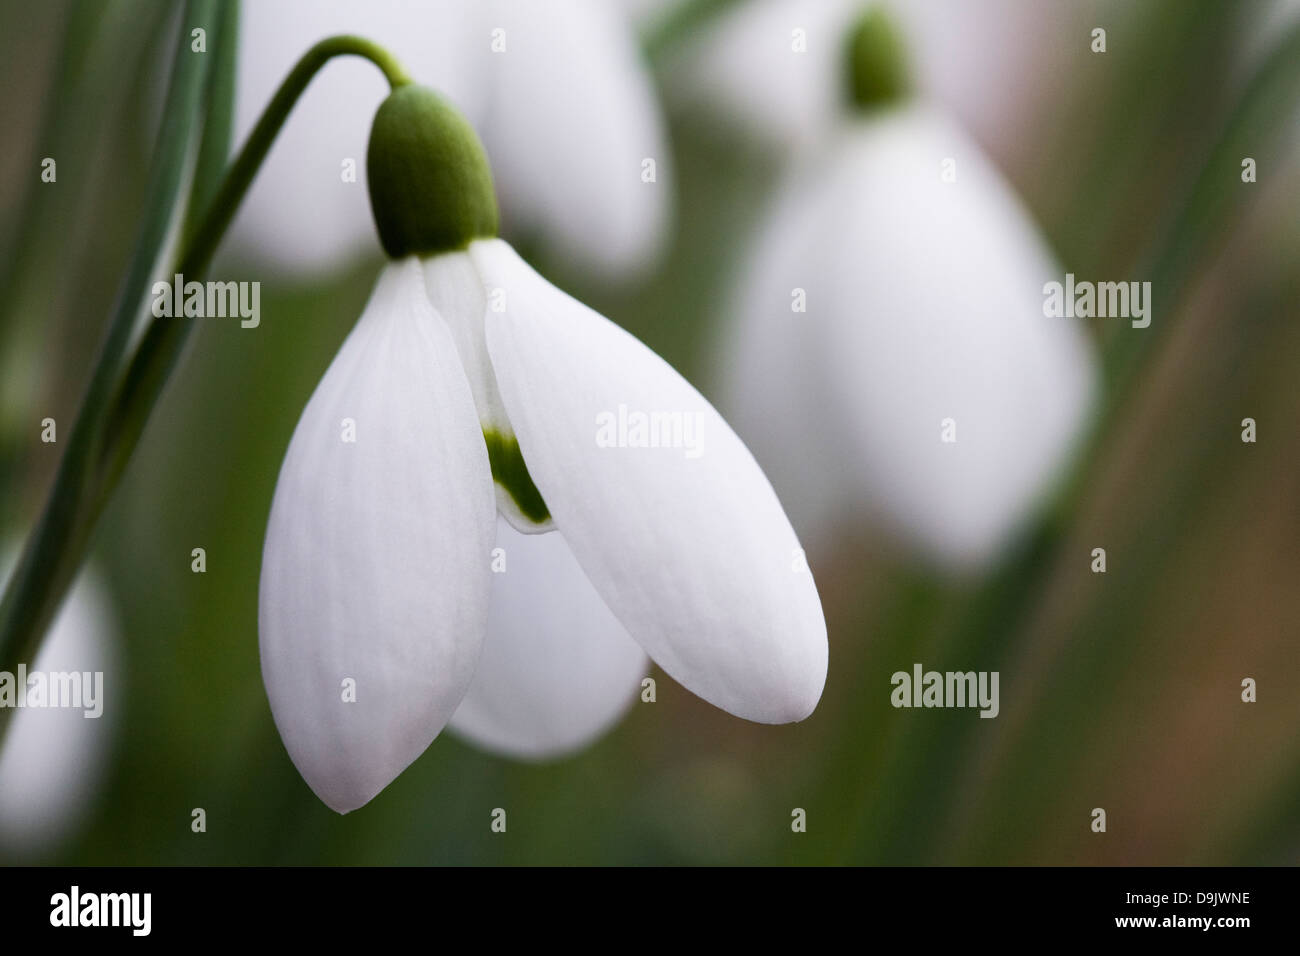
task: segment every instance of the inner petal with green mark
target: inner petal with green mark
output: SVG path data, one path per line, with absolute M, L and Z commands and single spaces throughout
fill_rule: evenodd
M 502 290 L 487 289 L 468 252 L 452 251 L 425 258 L 422 262 L 426 288 L 432 306 L 448 324 L 471 388 L 488 452 L 499 511 L 513 527 L 524 533 L 538 533 L 552 530 L 554 526 L 546 504 L 530 476 L 502 401 L 486 346 L 485 325 L 486 311 Z
M 550 524 L 550 515 L 546 504 L 531 478 L 521 453 L 518 442 L 513 436 L 505 436 L 491 430 L 484 430 L 484 436 L 488 451 L 493 479 L 499 490 L 504 490 L 521 514 L 536 525 Z

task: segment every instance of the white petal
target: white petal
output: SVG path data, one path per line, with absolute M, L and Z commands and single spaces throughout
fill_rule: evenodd
M 518 533 L 503 519 L 498 520 L 497 543 L 505 570 L 493 574 L 488 634 L 473 684 L 450 722 L 450 728 L 477 746 L 508 756 L 540 760 L 578 750 L 605 732 L 628 709 L 649 669 L 649 661 L 597 594 L 559 532 L 536 535 Z
M 101 711 L 99 717 L 86 717 L 86 708 L 24 708 L 9 713 L 10 722 L 0 749 L 0 857 L 11 855 L 28 858 L 51 851 L 82 819 L 101 782 L 114 723 L 122 705 L 122 683 L 117 678 L 116 630 L 101 580 L 93 565 L 88 565 L 80 574 L 55 619 L 34 662 L 25 662 L 29 673 L 79 672 L 84 674 L 102 674 L 97 705 L 89 709 Z M 3 588 L 17 555 L 16 547 L 9 549 L 0 569 L 0 592 Z
M 382 274 L 365 311 L 310 400 L 297 427 L 280 474 L 269 521 L 262 568 L 260 618 L 263 675 L 277 727 L 296 766 L 321 800 L 341 813 L 365 804 L 425 749 L 446 723 L 470 684 L 486 625 L 494 504 L 487 456 L 471 393 L 446 324 L 427 303 L 420 264 L 413 258 L 389 266 Z M 344 441 L 344 419 L 355 422 L 355 442 Z M 355 681 L 355 702 L 344 702 L 346 680 Z
M 487 343 L 504 400 L 531 474 L 583 570 L 626 629 L 669 674 L 703 698 L 741 717 L 773 723 L 804 719 L 815 707 L 826 678 L 827 643 L 821 606 L 794 533 L 771 487 L 748 451 L 708 402 L 664 361 L 622 329 L 548 284 L 500 240 L 472 244 L 470 252 L 489 285 L 506 289 L 506 310 L 487 314 Z M 601 448 L 600 426 L 621 411 L 667 416 L 683 427 L 667 437 L 676 447 L 624 447 L 636 439 Z
M 825 416 L 840 441 L 837 453 L 801 463 L 811 473 L 842 462 L 854 472 L 855 499 L 877 509 L 936 558 L 959 565 L 982 562 L 999 548 L 1054 478 L 1086 419 L 1096 383 L 1090 349 L 1080 323 L 1043 316 L 1043 283 L 1064 278 L 1023 208 L 976 145 L 956 127 L 931 111 L 913 108 L 862 123 L 845 136 L 816 180 L 806 176 L 769 231 L 815 237 L 785 251 L 791 269 L 803 273 L 809 301 L 807 336 L 816 348 L 804 378 L 822 383 Z M 957 182 L 941 181 L 941 163 L 948 158 L 956 160 Z M 956 421 L 956 443 L 941 442 L 941 421 Z M 789 307 L 773 293 L 769 313 Z M 818 230 L 797 219 L 804 215 L 817 219 Z M 772 435 L 772 447 L 779 447 L 783 434 Z M 746 335 L 743 316 L 737 334 Z
M 367 194 L 366 149 L 374 113 L 389 91 L 378 68 L 356 56 L 333 59 L 315 78 L 288 118 L 239 211 L 231 234 L 237 247 L 277 268 L 307 274 L 332 270 L 355 256 L 379 252 Z M 465 17 L 463 7 L 443 0 L 280 0 L 246 4 L 241 14 L 235 120 L 236 144 L 241 146 L 277 88 L 297 60 L 314 42 L 336 34 L 359 34 L 380 43 L 395 54 L 418 83 L 437 88 L 471 118 L 481 113 L 483 87 L 470 66 L 472 42 L 488 42 L 476 17 Z M 355 161 L 356 181 L 344 181 L 344 161 Z
M 436 255 L 421 261 L 427 295 L 432 306 L 447 322 L 471 388 L 481 425 L 485 429 L 496 429 L 509 433 L 509 421 L 500 397 L 484 338 L 483 321 L 488 305 L 488 292 L 471 257 L 462 253 Z
M 484 136 L 502 203 L 504 230 L 512 236 L 537 231 L 563 255 L 578 258 L 613 276 L 635 273 L 650 265 L 666 234 L 672 191 L 671 160 L 656 95 L 627 17 L 604 0 L 534 0 L 528 3 L 496 3 L 493 24 L 505 30 L 506 52 L 488 57 L 494 94 Z M 643 182 L 643 161 L 654 160 L 655 182 Z

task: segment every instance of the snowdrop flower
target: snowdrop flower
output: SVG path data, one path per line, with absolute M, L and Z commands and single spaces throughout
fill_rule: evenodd
M 492 0 L 279 0 L 248 5 L 242 15 L 235 126 L 239 139 L 249 132 L 270 96 L 303 49 L 332 33 L 361 33 L 385 45 L 410 68 L 430 79 L 462 108 L 482 134 L 493 158 L 508 231 L 515 236 L 539 236 L 549 249 L 613 278 L 637 275 L 651 264 L 667 233 L 672 191 L 671 159 L 656 94 L 639 54 L 629 17 L 620 7 L 596 0 L 531 0 L 521 3 Z M 316 79 L 317 88 L 296 107 L 254 184 L 232 233 L 237 245 L 280 268 L 306 274 L 327 271 L 372 248 L 370 216 L 361 184 L 366 181 L 364 130 L 385 93 L 383 82 L 365 63 L 342 61 Z
M 85 708 L 24 707 L 8 713 L 10 723 L 0 744 L 0 855 L 30 859 L 53 850 L 81 822 L 102 780 L 113 723 L 113 700 L 99 701 L 100 717 L 87 717 Z M 88 566 L 80 575 L 61 608 L 34 662 L 26 662 L 27 674 L 63 672 L 101 673 L 111 677 L 116 651 L 116 633 L 104 589 L 93 566 Z M 10 546 L 0 561 L 0 592 L 4 587 L 17 557 L 17 546 Z M 116 688 L 105 679 L 101 693 L 112 694 Z
M 850 508 L 867 506 L 940 562 L 959 567 L 981 563 L 996 551 L 1051 482 L 1086 419 L 1095 384 L 1091 352 L 1079 325 L 1044 316 L 1042 286 L 1061 274 L 1022 205 L 978 147 L 942 113 L 903 96 L 901 48 L 884 17 L 869 13 L 858 28 L 852 57 L 856 116 L 846 117 L 835 142 L 792 173 L 749 263 L 743 267 L 732 323 L 722 348 L 724 406 L 769 472 L 803 535 L 826 533 Z
M 749 451 L 701 395 L 639 340 L 545 281 L 499 237 L 491 176 L 477 136 L 460 116 L 425 87 L 401 86 L 375 116 L 369 148 L 369 186 L 375 221 L 389 259 L 367 306 L 302 413 L 282 467 L 269 518 L 261 575 L 260 640 L 264 679 L 277 727 L 296 766 L 324 803 L 343 813 L 365 804 L 422 752 L 449 721 L 471 740 L 536 756 L 577 746 L 616 718 L 644 671 L 643 651 L 689 690 L 735 715 L 769 724 L 801 720 L 813 711 L 825 681 L 828 645 L 819 599 L 790 523 Z M 506 558 L 505 572 L 494 578 L 493 556 Z
M 918 81 L 923 95 L 935 99 L 960 116 L 985 142 L 998 143 L 1014 135 L 1036 98 L 1044 95 L 1058 35 L 1065 34 L 1077 14 L 1034 0 L 907 0 L 882 4 L 881 0 L 747 0 L 724 13 L 684 49 L 677 69 L 667 71 L 669 93 L 677 99 L 714 107 L 721 117 L 768 144 L 798 151 L 821 145 L 839 125 L 842 107 L 843 39 L 866 10 L 886 9 L 896 20 L 908 46 L 916 51 Z

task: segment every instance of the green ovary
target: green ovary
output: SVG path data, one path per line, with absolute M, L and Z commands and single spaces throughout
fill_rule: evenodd
M 491 472 L 494 481 L 508 492 L 521 513 L 534 523 L 541 524 L 549 520 L 550 514 L 547 505 L 530 477 L 516 437 L 503 435 L 495 430 L 485 429 L 483 433 L 489 456 Z

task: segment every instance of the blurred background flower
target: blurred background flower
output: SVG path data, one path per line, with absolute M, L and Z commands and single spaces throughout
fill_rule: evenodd
M 754 263 L 740 275 L 729 333 L 717 352 L 730 377 L 722 401 L 789 506 L 806 517 L 801 531 L 816 543 L 857 513 L 872 512 L 941 561 L 964 567 L 992 558 L 1063 470 L 1088 418 L 1096 374 L 1088 342 L 1077 323 L 1044 319 L 1040 288 L 1061 274 L 1018 202 L 979 150 L 954 124 L 932 109 L 901 104 L 849 123 L 828 154 L 796 172 L 765 229 Z M 953 162 L 954 182 L 942 180 L 943 162 Z
M 98 568 L 87 566 L 59 613 L 40 652 L 24 676 L 39 674 L 46 689 L 41 705 L 16 709 L 7 714 L 10 725 L 0 746 L 0 854 L 18 860 L 39 861 L 76 837 L 99 793 L 104 772 L 112 754 L 114 716 L 121 711 L 119 695 L 125 691 L 116 668 L 116 627 Z M 16 544 L 9 542 L 0 556 L 0 581 L 7 581 L 17 554 Z M 75 674 L 76 681 L 55 692 L 49 675 Z M 66 692 L 68 701 L 85 706 L 49 707 Z M 8 694 L 17 694 L 16 675 L 11 673 Z M 16 706 L 16 697 L 7 706 Z
M 277 0 L 247 4 L 243 13 L 235 131 L 241 142 L 296 59 L 317 40 L 341 33 L 362 34 L 390 49 L 419 81 L 444 93 L 476 126 L 492 157 L 506 238 L 531 240 L 558 259 L 575 259 L 587 270 L 615 278 L 650 272 L 665 240 L 672 203 L 672 164 L 658 98 L 638 50 L 632 25 L 616 4 L 587 0 L 538 0 L 529 4 L 481 0 Z M 371 65 L 355 59 L 334 64 L 317 79 L 282 132 L 245 203 L 232 237 L 235 246 L 295 272 L 327 271 L 374 250 L 373 226 L 366 194 L 366 145 L 372 119 L 387 86 Z M 653 161 L 653 181 L 643 181 L 643 162 Z
M 955 566 L 977 566 L 997 553 L 1063 471 L 1092 405 L 1096 373 L 1086 336 L 1076 323 L 1044 321 L 1040 289 L 1060 275 L 1035 226 L 977 145 L 940 110 L 916 100 L 902 39 L 888 14 L 871 6 L 835 46 L 841 90 L 835 99 L 838 122 L 796 164 L 760 234 L 753 260 L 740 275 L 725 337 L 716 350 L 724 381 L 723 402 L 814 545 L 857 513 L 874 513 L 940 561 Z
M 1276 3 L 1091 0 L 1054 4 L 919 0 L 891 5 L 913 57 L 920 98 L 972 138 L 1038 233 L 1043 256 L 1083 278 L 1154 281 L 1153 326 L 1142 331 L 1116 320 L 1048 319 L 1086 336 L 1101 370 L 1098 422 L 1049 507 L 1001 557 L 968 576 L 943 575 L 862 507 L 835 514 L 834 533 L 805 541 L 827 617 L 832 656 L 824 699 L 808 721 L 788 727 L 749 726 L 698 701 L 658 671 L 655 703 L 636 699 L 605 736 L 563 759 L 527 764 L 484 753 L 446 733 L 372 804 L 342 820 L 318 802 L 294 770 L 275 731 L 258 671 L 256 612 L 260 550 L 278 466 L 301 408 L 364 304 L 380 252 L 365 239 L 364 184 L 337 179 L 347 146 L 315 152 L 290 126 L 274 160 L 290 179 L 318 161 L 333 189 L 355 192 L 357 242 L 283 278 L 250 219 L 277 200 L 259 183 L 217 276 L 263 282 L 261 326 L 203 320 L 94 539 L 123 634 L 119 740 L 84 826 L 37 858 L 66 863 L 530 863 L 535 862 L 1294 863 L 1300 850 L 1300 667 L 1294 645 L 1300 630 L 1300 428 L 1300 323 L 1296 322 L 1300 165 L 1269 136 L 1296 126 L 1295 91 L 1264 103 L 1222 154 L 1212 152 L 1245 86 L 1289 28 Z M 494 132 L 491 98 L 504 87 L 511 51 L 491 60 L 491 28 L 449 7 L 425 40 L 385 18 L 338 25 L 392 44 L 414 75 L 443 89 L 481 125 L 518 247 L 541 271 L 645 341 L 716 402 L 732 369 L 719 345 L 760 235 L 796 169 L 835 142 L 833 70 L 803 99 L 795 79 L 723 70 L 731 59 L 700 52 L 740 21 L 786 4 L 682 1 L 557 11 L 548 22 L 621 32 L 597 51 L 549 41 L 514 108 L 536 112 L 572 93 L 578 64 L 615 61 L 641 105 L 611 117 L 618 82 L 594 91 L 554 143 L 518 119 Z M 179 26 L 162 0 L 28 3 L 0 2 L 0 250 L 0 521 L 10 529 L 32 524 L 63 446 L 40 442 L 42 418 L 70 426 L 129 247 L 144 188 L 153 99 Z M 986 721 L 965 710 L 894 710 L 889 676 L 919 661 L 932 668 L 1000 671 L 1001 715 Z M 346 93 L 380 85 L 360 63 L 329 66 L 293 118 L 306 138 L 314 110 L 363 146 L 370 118 L 345 119 Z M 332 245 L 338 219 L 307 204 L 275 224 L 303 247 Z M 282 71 L 301 50 L 247 31 L 277 3 L 247 5 L 243 56 Z M 594 208 L 610 230 L 659 221 L 631 239 L 607 237 L 610 257 L 564 238 Z M 809 60 L 843 46 L 810 17 L 760 41 L 787 50 L 795 26 L 806 28 Z M 633 169 L 602 146 L 635 117 L 667 147 L 629 136 Z M 512 181 L 509 138 L 520 132 L 538 162 Z M 923 149 L 921 125 L 894 130 L 898 152 Z M 753 116 L 812 132 L 764 135 Z M 492 808 L 511 813 L 507 837 L 489 831 Z M 58 184 L 40 182 L 41 158 L 58 157 Z M 1107 809 L 1109 832 L 1090 832 L 1092 807 Z M 655 157 L 658 185 L 641 182 L 641 159 Z M 787 357 L 806 382 L 806 341 Z M 604 191 L 605 177 L 639 193 L 629 200 Z M 791 809 L 807 810 L 807 833 L 791 832 Z M 207 572 L 191 571 L 192 548 L 206 548 Z M 207 833 L 189 829 L 193 808 L 206 809 Z M 1212 157 L 1210 193 L 1191 192 Z M 1241 701 L 1243 679 L 1257 680 L 1258 702 Z M 1258 422 L 1258 441 L 1241 441 L 1244 418 Z M 1257 160 L 1257 182 L 1242 182 L 1244 158 Z M 1090 570 L 1097 547 L 1107 549 L 1107 572 Z M 1091 51 L 1096 28 L 1106 30 L 1106 53 Z M 566 169 L 580 178 L 569 192 L 557 185 Z

